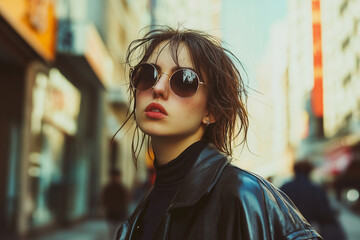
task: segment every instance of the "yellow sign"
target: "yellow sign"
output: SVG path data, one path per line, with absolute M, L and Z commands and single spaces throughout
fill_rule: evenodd
M 52 61 L 55 56 L 56 28 L 56 20 L 53 0 L 0 0 L 0 14 L 17 33 L 43 58 L 48 61 Z

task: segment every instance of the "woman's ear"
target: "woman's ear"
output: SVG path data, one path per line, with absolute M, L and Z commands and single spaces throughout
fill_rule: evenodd
M 202 121 L 204 125 L 205 124 L 206 126 L 210 126 L 208 125 L 215 123 L 216 121 L 215 117 L 213 116 L 214 115 L 209 113 L 204 116 Z

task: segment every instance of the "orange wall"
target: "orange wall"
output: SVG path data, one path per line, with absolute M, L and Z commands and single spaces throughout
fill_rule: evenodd
M 27 41 L 32 48 L 43 58 L 48 61 L 52 61 L 55 55 L 56 33 L 56 21 L 54 7 L 52 0 L 0 0 L 0 13 L 2 16 L 19 35 Z M 31 19 L 38 19 L 39 29 L 31 23 Z
M 314 77 L 314 87 L 312 91 L 312 105 L 315 116 L 319 117 L 323 117 L 323 77 L 322 54 L 321 22 L 320 5 L 320 0 L 312 0 L 312 13 L 313 19 L 312 23 L 313 33 L 313 43 Z

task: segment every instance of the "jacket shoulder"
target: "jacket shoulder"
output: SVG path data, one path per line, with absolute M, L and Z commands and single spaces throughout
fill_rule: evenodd
M 246 207 L 248 206 L 244 203 L 251 202 L 251 206 L 258 205 L 259 208 L 265 208 L 267 211 L 270 208 L 276 208 L 276 210 L 282 211 L 289 212 L 289 208 L 297 215 L 303 220 L 306 221 L 288 197 L 280 190 L 267 180 L 256 174 L 246 170 L 240 168 L 229 163 L 225 168 L 218 182 L 218 190 L 229 199 L 234 199 L 239 201 Z
M 261 185 L 264 179 L 257 175 L 251 172 L 242 169 L 238 167 L 231 164 L 228 164 L 224 169 L 224 170 L 219 181 L 225 181 L 233 183 L 228 185 L 230 188 L 233 187 L 238 190 L 241 188 L 241 190 L 245 191 L 249 190 L 256 191 L 261 190 Z
M 218 182 L 218 185 L 221 186 L 222 193 L 230 197 L 238 197 L 242 200 L 249 198 L 254 198 L 255 196 L 262 200 L 265 197 L 270 197 L 267 195 L 276 195 L 280 194 L 277 188 L 263 178 L 259 176 L 254 173 L 244 170 L 229 163 L 224 169 Z
M 232 207 L 240 210 L 235 214 L 239 214 L 239 219 L 246 219 L 248 225 L 256 224 L 272 236 L 277 236 L 277 239 L 316 239 L 321 237 L 316 233 L 287 196 L 280 190 L 268 181 L 254 173 L 241 169 L 229 163 L 224 169 L 222 174 L 214 191 L 218 191 L 224 204 L 228 204 L 228 209 L 230 212 Z

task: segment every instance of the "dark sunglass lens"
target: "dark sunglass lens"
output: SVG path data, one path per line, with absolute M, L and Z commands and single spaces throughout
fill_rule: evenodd
M 172 91 L 177 95 L 181 97 L 189 97 L 193 96 L 196 92 L 198 87 L 198 78 L 195 72 L 189 69 L 183 69 L 176 72 L 172 75 L 170 83 Z
M 144 64 L 140 65 L 136 68 L 135 69 L 132 75 L 132 82 L 134 87 L 138 90 L 139 90 L 143 91 L 151 88 L 155 83 L 157 79 L 157 73 L 152 65 L 148 64 Z

